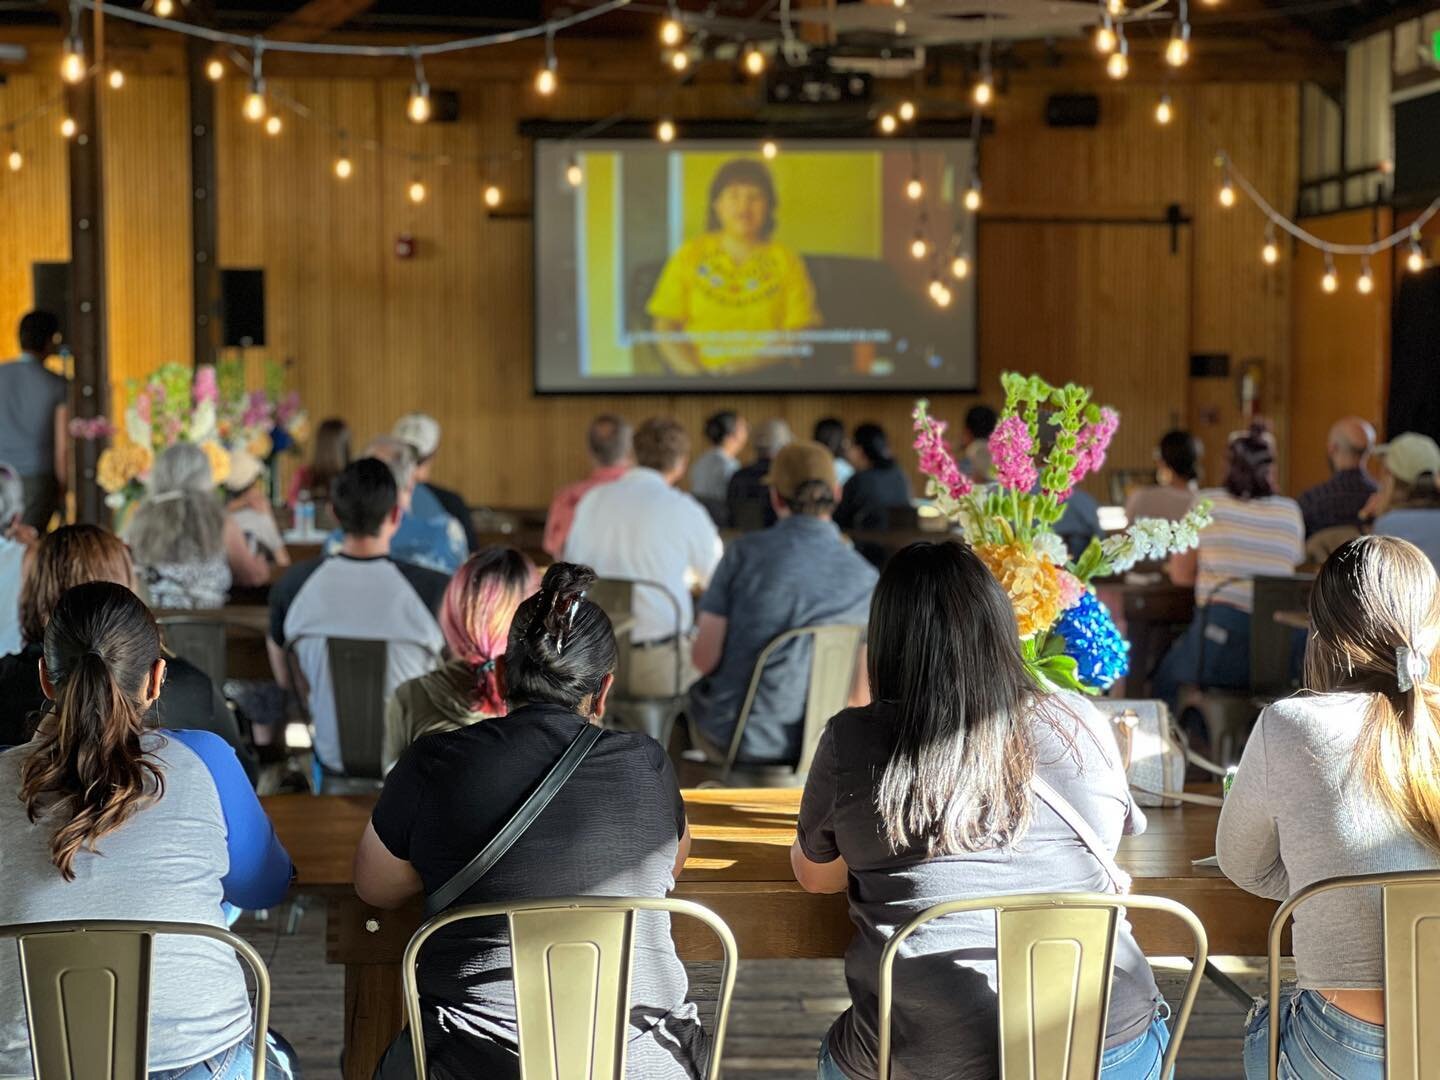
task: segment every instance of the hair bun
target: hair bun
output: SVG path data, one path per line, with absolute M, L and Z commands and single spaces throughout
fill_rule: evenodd
M 587 591 L 598 580 L 594 570 L 588 566 L 562 562 L 553 564 L 546 570 L 541 585 L 541 594 L 548 596 L 558 596 L 563 594 Z

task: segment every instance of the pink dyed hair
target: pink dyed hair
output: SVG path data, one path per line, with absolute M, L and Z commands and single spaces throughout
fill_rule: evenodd
M 456 571 L 445 592 L 439 624 L 452 655 L 474 668 L 475 679 L 469 704 L 472 711 L 493 717 L 506 714 L 504 689 L 500 683 L 495 662 L 506 650 L 511 622 L 520 603 L 539 587 L 539 575 L 533 562 L 521 552 L 509 547 L 490 547 L 476 552 Z

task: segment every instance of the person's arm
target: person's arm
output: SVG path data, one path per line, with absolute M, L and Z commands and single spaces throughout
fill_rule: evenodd
M 226 554 L 229 563 L 234 584 L 241 586 L 256 587 L 268 584 L 270 577 L 270 566 L 263 556 L 251 551 L 242 531 L 234 520 L 227 515 L 224 526 L 223 535 Z
M 1191 587 L 1195 585 L 1198 575 L 1198 549 L 1192 549 L 1170 556 L 1166 566 L 1167 572 L 1172 583 L 1178 586 Z
M 871 697 L 868 673 L 868 646 L 862 642 L 857 655 L 856 666 L 848 703 L 849 707 L 862 707 L 871 704 Z
M 676 859 L 673 868 L 673 878 L 678 879 L 689 856 L 692 844 L 692 836 L 687 822 L 683 833 L 679 839 Z
M 818 743 L 803 793 L 797 824 L 797 835 L 790 852 L 792 871 L 801 887 L 810 893 L 833 893 L 845 891 L 848 883 L 848 865 L 839 850 L 834 826 L 835 772 L 832 729 L 828 724 Z
M 225 824 L 229 869 L 222 881 L 224 900 L 247 911 L 275 907 L 284 900 L 294 873 L 293 863 L 279 840 L 233 750 L 218 736 L 210 732 L 195 730 L 166 730 L 166 736 L 186 746 L 200 758 L 215 784 Z
M 1288 875 L 1281 857 L 1279 830 L 1269 792 L 1265 729 L 1266 714 L 1262 713 L 1244 749 L 1241 761 L 1221 810 L 1216 840 L 1216 852 L 1220 869 L 1235 884 L 1249 892 L 1274 900 L 1285 900 L 1290 894 Z
M 814 862 L 806 855 L 798 838 L 792 845 L 790 855 L 792 870 L 797 882 L 805 891 L 816 894 L 828 894 L 844 892 L 848 886 L 848 867 L 843 857 L 837 855 L 829 862 Z
M 285 649 L 267 636 L 266 643 L 267 655 L 275 682 L 283 690 L 292 690 Z
M 54 473 L 62 496 L 69 488 L 70 453 L 71 439 L 69 433 L 69 406 L 63 402 L 56 406 L 54 413 Z
M 728 621 L 725 617 L 702 610 L 697 623 L 697 634 L 692 650 L 692 661 L 699 674 L 703 676 L 711 674 L 718 666 L 722 656 Z
M 398 908 L 423 891 L 423 881 L 410 863 L 391 854 L 377 834 L 373 822 L 368 825 L 355 854 L 353 873 L 355 889 L 360 899 L 371 906 L 388 910 Z

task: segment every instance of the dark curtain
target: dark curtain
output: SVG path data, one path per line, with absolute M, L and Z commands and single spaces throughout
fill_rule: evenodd
M 1385 434 L 1388 439 L 1406 431 L 1420 432 L 1440 441 L 1440 268 L 1432 267 L 1419 274 L 1401 273 L 1398 278 L 1399 286 L 1393 311 L 1392 336 L 1392 364 Z

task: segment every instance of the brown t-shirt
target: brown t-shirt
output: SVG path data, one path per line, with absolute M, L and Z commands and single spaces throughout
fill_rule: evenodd
M 853 1006 L 839 1017 L 828 1035 L 831 1054 L 844 1072 L 855 1080 L 878 1078 L 878 972 L 882 949 L 894 931 L 924 910 L 946 900 L 1027 892 L 1110 891 L 1104 869 L 1069 827 L 1037 799 L 1026 836 L 1014 847 L 929 859 L 923 847 L 891 852 L 875 807 L 876 788 L 893 746 L 893 708 L 880 703 L 836 715 L 822 735 L 804 792 L 798 830 L 800 846 L 810 860 L 824 863 L 843 856 L 849 868 L 849 908 L 858 932 L 846 954 L 846 975 Z M 944 918 L 911 935 L 895 964 L 891 1077 L 900 1080 L 990 1080 L 999 1075 L 993 913 L 981 912 Z M 1144 831 L 1144 816 L 1132 803 L 1113 739 L 1102 716 L 1085 700 L 1069 695 L 1042 703 L 1034 718 L 1038 772 L 1085 818 L 1113 853 L 1124 834 Z M 1106 1047 L 1115 1047 L 1138 1037 L 1150 1023 L 1160 997 L 1147 962 L 1123 919 L 1118 935 Z

